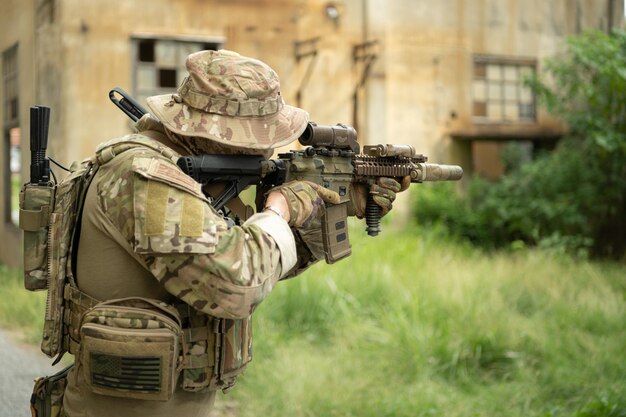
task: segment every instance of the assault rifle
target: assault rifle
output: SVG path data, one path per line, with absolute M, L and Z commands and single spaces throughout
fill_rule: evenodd
M 218 210 L 247 187 L 251 185 L 257 185 L 257 209 L 261 209 L 265 193 L 275 186 L 294 180 L 314 182 L 339 193 L 341 203 L 327 206 L 322 229 L 326 263 L 333 263 L 349 255 L 351 251 L 348 235 L 347 221 L 350 185 L 358 183 L 371 185 L 380 177 L 402 178 L 409 175 L 413 184 L 428 181 L 460 180 L 463 173 L 461 166 L 427 163 L 427 156 L 416 154 L 414 146 L 393 144 L 364 146 L 362 154 L 355 128 L 341 124 L 330 126 L 309 123 L 299 140 L 304 149 L 278 154 L 278 158 L 269 160 L 261 156 L 241 155 L 199 155 L 181 156 L 176 163 L 185 173 L 204 186 L 214 184 L 227 184 L 223 192 L 213 199 L 213 207 Z M 377 236 L 380 230 L 381 207 L 377 205 L 369 194 L 365 215 L 368 236 Z M 122 96 L 120 103 L 113 102 L 135 121 L 146 111 L 122 90 L 116 87 L 109 95 L 113 101 L 115 92 Z

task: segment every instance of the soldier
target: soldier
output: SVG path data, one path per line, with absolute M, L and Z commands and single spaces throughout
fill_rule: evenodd
M 76 284 L 86 299 L 115 300 L 131 297 L 131 301 L 112 302 L 96 320 L 72 310 L 72 323 L 82 323 L 69 333 L 80 336 L 76 365 L 69 375 L 63 406 L 68 417 L 207 416 L 214 403 L 216 389 L 229 389 L 251 358 L 251 313 L 280 279 L 291 276 L 317 260 L 295 229 L 316 229 L 327 204 L 339 201 L 336 193 L 312 183 L 292 182 L 279 187 L 268 194 L 264 210 L 238 225 L 214 210 L 198 185 L 174 164 L 179 155 L 210 153 L 271 155 L 273 149 L 296 140 L 306 127 L 308 115 L 304 110 L 286 105 L 281 97 L 278 76 L 267 64 L 227 51 L 202 51 L 188 56 L 186 65 L 189 75 L 174 94 L 149 97 L 147 103 L 157 120 L 147 115 L 137 122 L 138 133 L 99 146 L 98 155 L 100 165 L 86 193 L 80 226 L 76 268 Z M 353 190 L 355 211 L 362 214 L 368 192 L 376 193 L 376 202 L 388 211 L 401 184 L 385 180 L 383 188 Z M 115 320 L 124 315 L 131 320 Z

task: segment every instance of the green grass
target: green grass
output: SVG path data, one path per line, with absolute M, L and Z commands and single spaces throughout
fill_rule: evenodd
M 279 284 L 255 314 L 255 359 L 233 391 L 219 400 L 236 403 L 236 416 L 372 416 L 412 416 L 626 417 L 626 266 L 577 260 L 548 252 L 532 250 L 485 253 L 463 244 L 448 241 L 431 232 L 422 234 L 414 230 L 393 234 L 388 228 L 377 238 L 366 237 L 360 228 L 352 230 L 353 256 L 332 266 L 317 264 L 302 276 Z M 6 302 L 0 303 L 0 324 L 14 326 L 40 326 L 44 298 L 21 289 L 20 277 L 1 269 L 0 294 Z
M 41 330 L 43 327 L 43 317 L 45 309 L 45 292 L 41 291 L 36 293 L 30 292 L 24 289 L 23 278 L 22 272 L 5 266 L 0 264 L 0 308 L 0 326 L 20 331 L 27 342 L 39 344 L 41 336 Z
M 279 284 L 255 315 L 255 360 L 233 393 L 241 416 L 525 416 L 626 416 L 626 268 L 619 265 L 594 263 L 554 257 L 552 253 L 533 251 L 486 254 L 464 245 L 413 232 L 399 234 L 385 233 L 375 239 L 364 237 L 360 229 L 352 231 L 353 256 L 332 266 L 316 265 L 302 277 Z

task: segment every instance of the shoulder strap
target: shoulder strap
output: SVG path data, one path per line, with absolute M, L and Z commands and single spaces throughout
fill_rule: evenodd
M 87 191 L 97 171 L 99 166 L 89 163 L 79 182 L 80 190 L 78 190 L 78 200 L 76 206 L 76 219 L 70 243 L 71 256 L 69 258 L 71 274 L 69 277 L 70 284 L 75 287 L 77 287 L 76 282 L 76 270 L 78 246 L 82 223 L 82 217 L 83 209 L 86 198 Z

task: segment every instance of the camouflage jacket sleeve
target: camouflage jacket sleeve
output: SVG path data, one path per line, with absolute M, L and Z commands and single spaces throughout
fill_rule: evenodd
M 203 195 L 198 184 L 179 170 L 172 162 L 153 153 L 129 151 L 132 157 L 119 157 L 101 168 L 96 182 L 99 204 L 104 214 L 129 243 L 128 251 L 141 260 L 167 291 L 199 310 L 214 316 L 236 319 L 249 316 L 257 305 L 267 296 L 277 281 L 295 265 L 295 244 L 286 222 L 270 214 L 257 214 L 243 225 L 229 228 L 223 218 L 215 212 Z M 287 230 L 287 237 L 281 227 Z

